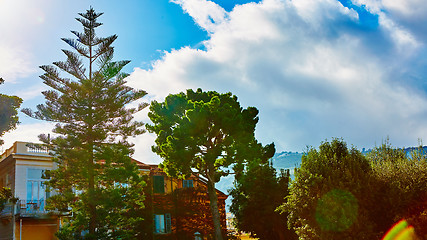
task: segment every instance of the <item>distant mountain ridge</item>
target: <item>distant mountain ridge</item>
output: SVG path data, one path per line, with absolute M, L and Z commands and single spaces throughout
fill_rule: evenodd
M 282 151 L 284 152 L 277 153 L 273 156 L 271 160 L 274 168 L 278 171 L 280 171 L 280 169 L 289 169 L 292 176 L 295 168 L 300 166 L 303 153 L 297 152 L 290 152 Z

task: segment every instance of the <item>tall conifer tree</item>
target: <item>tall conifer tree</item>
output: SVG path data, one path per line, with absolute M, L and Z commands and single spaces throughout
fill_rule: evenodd
M 83 25 L 84 32 L 71 31 L 78 39 L 62 38 L 74 51 L 63 50 L 66 56 L 66 61 L 55 62 L 50 66 L 40 66 L 45 72 L 41 77 L 52 90 L 43 91 L 47 103 L 36 106 L 38 111 L 32 112 L 29 108 L 22 111 L 33 118 L 57 123 L 53 131 L 57 137 L 51 139 L 45 135 L 40 135 L 40 139 L 52 148 L 54 155 L 54 161 L 58 163 L 57 169 L 48 173 L 46 177 L 50 177 L 48 185 L 58 193 L 49 199 L 51 209 L 67 210 L 71 209 L 72 214 L 69 222 L 59 231 L 58 236 L 62 239 L 131 239 L 140 238 L 137 227 L 141 220 L 139 212 L 143 207 L 143 190 L 144 182 L 139 175 L 136 165 L 131 161 L 132 145 L 127 141 L 128 137 L 143 134 L 143 122 L 133 121 L 133 115 L 148 105 L 142 102 L 135 108 L 126 108 L 127 105 L 142 98 L 147 93 L 141 90 L 137 90 L 125 85 L 128 74 L 121 73 L 122 68 L 130 61 L 113 61 L 114 48 L 110 45 L 117 39 L 116 34 L 105 38 L 96 36 L 95 29 L 101 25 L 97 20 L 103 13 L 96 13 L 92 8 L 83 13 L 79 13 L 80 17 L 75 19 Z M 60 72 L 68 73 L 67 77 L 60 76 Z

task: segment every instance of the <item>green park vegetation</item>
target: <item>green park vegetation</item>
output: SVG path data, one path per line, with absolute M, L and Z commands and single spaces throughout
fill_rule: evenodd
M 380 239 L 394 223 L 404 219 L 412 226 L 420 239 L 427 239 L 427 164 L 426 155 L 422 148 L 415 149 L 409 154 L 390 145 L 388 141 L 364 155 L 354 147 L 349 148 L 342 139 L 322 142 L 318 149 L 310 147 L 302 158 L 301 166 L 295 169 L 295 179 L 291 180 L 289 171 L 282 171 L 278 174 L 269 161 L 275 153 L 274 144 L 263 146 L 255 139 L 254 133 L 258 118 L 258 110 L 254 107 L 242 108 L 233 93 L 204 92 L 200 89 L 169 95 L 164 102 L 152 101 L 148 115 L 153 124 L 146 125 L 147 130 L 158 135 L 152 150 L 164 159 L 160 166 L 169 176 L 185 178 L 193 174 L 206 179 L 215 240 L 226 239 L 226 234 L 222 232 L 215 185 L 224 176 L 235 174 L 235 183 L 229 194 L 233 197 L 230 211 L 236 216 L 236 229 L 250 233 L 254 237 L 267 240 L 278 239 Z M 91 9 L 76 19 L 83 25 L 83 33 L 71 31 L 78 39 L 63 39 L 74 51 L 63 50 L 67 59 L 42 68 L 45 72 L 41 77 L 50 90 L 42 92 L 47 102 L 37 106 L 37 111 L 23 109 L 24 113 L 31 117 L 56 123 L 53 136 L 40 135 L 41 141 L 52 150 L 57 169 L 45 173 L 48 187 L 55 190 L 56 194 L 49 199 L 49 208 L 73 213 L 57 233 L 58 239 L 145 239 L 144 216 L 148 217 L 144 203 L 144 188 L 146 184 L 132 160 L 133 145 L 126 140 L 130 137 L 142 134 L 144 123 L 133 120 L 133 115 L 148 105 L 143 103 L 134 108 L 128 108 L 129 104 L 139 101 L 147 92 L 125 86 L 127 74 L 120 72 L 129 61 L 113 61 L 115 35 L 104 38 L 96 36 L 95 29 L 102 24 L 96 21 L 101 14 Z M 5 132 L 14 128 L 18 122 L 16 110 L 22 102 L 20 98 L 0 95 L 0 136 Z M 10 189 L 2 189 L 0 193 L 0 208 L 12 197 Z M 61 72 L 67 73 L 66 77 L 60 76 Z
M 302 158 L 301 166 L 295 170 L 295 178 L 290 185 L 290 190 L 285 202 L 278 208 L 284 213 L 289 214 L 288 226 L 296 231 L 300 239 L 380 239 L 393 225 L 402 219 L 407 220 L 414 228 L 416 233 L 420 239 L 426 239 L 427 214 L 427 162 L 422 148 L 416 149 L 409 154 L 400 149 L 394 148 L 387 142 L 375 148 L 365 156 L 354 147 L 349 149 L 344 141 L 339 139 L 335 139 L 330 142 L 323 142 L 318 149 L 310 148 Z

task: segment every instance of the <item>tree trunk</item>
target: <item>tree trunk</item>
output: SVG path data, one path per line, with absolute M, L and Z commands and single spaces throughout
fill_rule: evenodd
M 218 205 L 218 198 L 216 193 L 215 184 L 214 182 L 210 181 L 210 179 L 209 179 L 207 184 L 208 188 L 208 192 L 210 203 L 210 207 L 213 219 L 213 222 L 215 234 L 215 236 L 214 234 L 215 240 L 221 240 L 223 239 L 222 232 L 220 215 Z
M 93 153 L 93 143 L 91 143 L 90 146 L 90 150 L 91 150 L 89 159 L 88 160 L 88 190 L 89 201 L 88 205 L 89 209 L 89 233 L 92 239 L 95 236 L 96 232 L 96 226 L 97 222 L 96 215 L 96 204 L 94 203 L 95 197 L 95 182 L 94 165 L 93 158 L 94 160 Z
M 96 204 L 94 203 L 95 199 L 95 185 L 94 162 L 94 151 L 93 130 L 93 126 L 92 122 L 94 113 L 93 108 L 93 100 L 94 102 L 93 92 L 92 66 L 93 60 L 92 45 L 89 45 L 89 71 L 88 75 L 90 82 L 90 93 L 89 98 L 90 102 L 89 105 L 90 115 L 88 131 L 89 141 L 88 140 L 89 148 L 88 171 L 88 189 L 89 201 L 88 205 L 89 209 L 89 233 L 91 238 L 95 236 L 96 230 L 97 219 L 96 218 Z M 94 38 L 89 41 L 93 44 Z M 93 29 L 91 27 L 90 32 L 92 33 Z

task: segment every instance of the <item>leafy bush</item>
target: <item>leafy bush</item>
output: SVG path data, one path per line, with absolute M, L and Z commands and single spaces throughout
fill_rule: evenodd
M 279 209 L 289 212 L 288 224 L 294 228 L 301 239 L 375 239 L 376 235 L 374 231 L 375 222 L 371 220 L 369 211 L 373 206 L 371 192 L 373 184 L 371 167 L 367 159 L 355 148 L 348 149 L 346 143 L 340 139 L 333 139 L 332 142 L 324 142 L 320 145 L 319 150 L 312 148 L 302 157 L 301 167 L 295 170 L 295 179 L 291 185 L 287 203 L 283 204 Z

